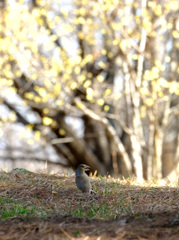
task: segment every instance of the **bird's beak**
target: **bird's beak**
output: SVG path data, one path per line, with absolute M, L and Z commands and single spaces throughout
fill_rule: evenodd
M 86 171 L 92 170 L 91 169 L 91 167 L 87 165 L 84 165 L 85 172 Z

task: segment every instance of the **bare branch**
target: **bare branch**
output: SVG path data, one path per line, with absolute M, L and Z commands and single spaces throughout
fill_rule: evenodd
M 126 175 L 128 175 L 131 173 L 132 169 L 130 160 L 126 151 L 115 130 L 112 125 L 110 125 L 109 121 L 105 118 L 98 115 L 91 110 L 86 107 L 81 101 L 77 101 L 79 102 L 76 102 L 77 107 L 86 115 L 94 120 L 95 120 L 102 123 L 105 127 L 108 135 L 114 142 L 116 146 L 117 149 L 116 149 L 119 154 L 120 154 L 121 158 L 126 170 Z

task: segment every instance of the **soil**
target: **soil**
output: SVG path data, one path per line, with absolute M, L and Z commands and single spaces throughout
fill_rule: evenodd
M 5 240 L 13 240 L 20 239 L 27 240 L 31 239 L 36 240 L 42 239 L 46 240 L 67 239 L 85 239 L 94 240 L 111 239 L 131 239 L 147 239 L 172 240 L 179 239 L 179 217 L 176 215 L 168 215 L 164 214 L 162 215 L 150 216 L 146 216 L 139 218 L 131 217 L 121 218 L 111 221 L 98 220 L 92 219 L 80 218 L 76 218 L 71 216 L 59 217 L 55 216 L 55 217 L 44 220 L 37 219 L 29 220 L 19 219 L 21 218 L 10 219 L 5 222 L 1 222 L 0 229 L 0 239 Z

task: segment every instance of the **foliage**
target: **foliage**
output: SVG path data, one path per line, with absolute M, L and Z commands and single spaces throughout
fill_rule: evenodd
M 2 103 L 8 107 L 8 114 L 1 114 L 1 126 L 7 123 L 21 122 L 27 127 L 24 136 L 29 132 L 33 131 L 33 135 L 26 140 L 29 145 L 34 145 L 44 139 L 52 144 L 57 154 L 63 156 L 66 160 L 65 164 L 61 161 L 62 165 L 75 167 L 80 162 L 86 162 L 101 173 L 113 172 L 127 176 L 134 173 L 138 179 L 155 177 L 162 178 L 162 156 L 165 131 L 169 123 L 169 118 L 173 113 L 177 119 L 179 87 L 178 76 L 179 71 L 178 64 L 179 39 L 178 18 L 178 1 L 127 1 L 105 0 L 101 1 L 71 0 L 68 4 L 63 1 L 53 0 L 55 1 L 27 1 L 4 1 L 4 6 L 1 7 L 0 30 L 0 66 L 2 70 L 0 77 L 0 98 Z M 75 126 L 67 121 L 66 117 L 82 120 L 82 139 L 74 132 Z M 70 136 L 75 142 L 60 142 L 62 147 L 52 141 L 56 138 L 69 138 Z M 125 142 L 121 143 L 119 138 L 127 134 L 127 147 Z M 32 116 L 28 119 L 26 115 L 29 110 Z M 19 111 L 18 106 L 24 110 Z M 174 130 L 178 135 L 178 129 Z M 4 134 L 1 129 L 0 135 Z

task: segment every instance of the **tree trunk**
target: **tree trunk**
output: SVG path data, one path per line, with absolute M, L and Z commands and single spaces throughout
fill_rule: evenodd
M 154 143 L 153 160 L 153 172 L 152 176 L 157 179 L 161 179 L 162 177 L 162 152 L 163 134 L 160 130 L 156 129 L 155 128 L 154 135 Z
M 143 176 L 142 155 L 141 143 L 140 139 L 142 139 L 142 127 L 139 110 L 140 101 L 139 96 L 136 92 L 135 90 L 134 84 L 130 79 L 131 77 L 129 73 L 127 63 L 122 66 L 124 67 L 125 81 L 126 96 L 126 100 L 128 108 L 128 124 L 129 126 L 132 130 L 132 132 L 129 137 L 130 137 L 131 149 L 131 155 L 133 163 L 134 169 L 135 174 L 138 180 L 141 181 L 143 180 Z

